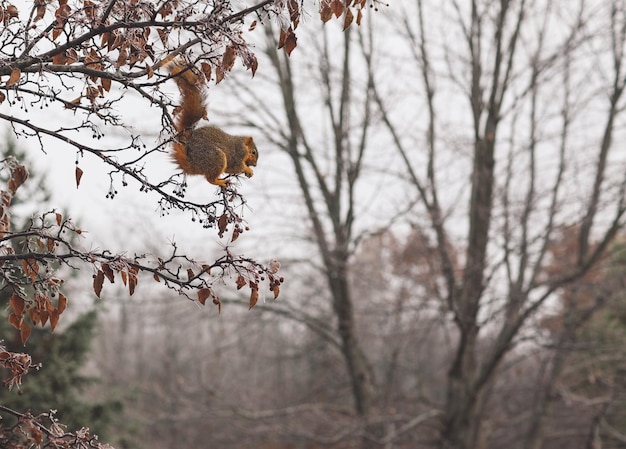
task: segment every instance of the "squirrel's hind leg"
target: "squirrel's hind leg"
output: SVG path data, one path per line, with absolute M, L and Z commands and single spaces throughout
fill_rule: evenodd
M 205 176 L 209 183 L 223 187 L 226 187 L 229 183 L 230 182 L 226 179 L 224 179 L 217 178 L 211 179 L 208 175 Z
M 209 183 L 223 187 L 227 187 L 228 181 L 224 179 L 219 178 L 225 171 L 227 167 L 227 160 L 225 155 L 221 151 L 212 154 L 211 162 L 204 165 L 206 166 L 205 177 Z

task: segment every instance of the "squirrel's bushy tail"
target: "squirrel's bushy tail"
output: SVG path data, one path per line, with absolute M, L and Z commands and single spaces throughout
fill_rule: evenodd
M 203 80 L 188 66 L 184 64 L 179 60 L 173 60 L 167 64 L 167 66 L 180 91 L 182 97 L 180 106 L 175 111 L 175 125 L 178 135 L 173 145 L 174 150 L 172 156 L 175 161 L 184 172 L 191 174 L 193 170 L 189 163 L 188 157 L 186 153 L 186 144 L 192 131 L 193 126 L 199 121 L 207 118 L 207 111 L 204 105 L 205 96 L 203 88 Z
M 181 105 L 176 112 L 176 125 L 177 131 L 181 132 L 193 126 L 202 119 L 206 119 L 207 111 L 204 105 L 205 95 L 203 89 L 203 80 L 190 68 L 176 59 L 169 64 L 168 68 L 178 87 L 182 97 Z

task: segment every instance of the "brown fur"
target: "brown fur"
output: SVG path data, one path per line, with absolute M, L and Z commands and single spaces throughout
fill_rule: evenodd
M 182 103 L 177 112 L 175 124 L 178 135 L 173 145 L 172 157 L 184 173 L 191 175 L 204 175 L 209 182 L 216 185 L 227 186 L 227 181 L 219 178 L 222 173 L 233 174 L 245 174 L 248 178 L 254 174 L 250 166 L 256 166 L 258 158 L 258 152 L 252 137 L 233 136 L 214 126 L 209 126 L 192 129 L 195 124 L 206 116 L 206 109 L 204 105 L 204 95 L 200 78 L 190 69 L 177 62 L 169 63 L 169 72 L 173 75 L 182 96 Z

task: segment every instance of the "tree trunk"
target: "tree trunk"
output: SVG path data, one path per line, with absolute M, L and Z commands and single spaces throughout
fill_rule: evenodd
M 476 141 L 475 148 L 472 181 L 472 193 L 470 201 L 470 225 L 465 269 L 459 294 L 453 299 L 455 319 L 459 332 L 459 343 L 455 359 L 449 372 L 444 423 L 442 430 L 440 448 L 445 449 L 473 449 L 478 439 L 484 384 L 476 384 L 476 347 L 479 329 L 477 318 L 480 301 L 484 288 L 484 274 L 493 200 L 495 135 L 497 123 L 497 107 L 492 107 L 486 124 L 485 137 Z
M 379 429 L 369 425 L 367 421 L 374 404 L 374 380 L 365 356 L 358 342 L 355 323 L 352 298 L 350 290 L 347 268 L 347 257 L 337 256 L 327 272 L 328 280 L 332 296 L 333 308 L 337 318 L 337 328 L 341 339 L 343 356 L 346 363 L 357 415 L 363 420 L 365 434 L 360 445 L 364 449 L 376 446 L 368 436 L 379 436 Z
M 355 409 L 359 415 L 366 416 L 371 408 L 373 391 L 371 375 L 361 349 L 358 344 L 355 326 L 352 301 L 350 295 L 347 279 L 337 273 L 328 273 L 333 296 L 333 305 L 337 318 L 338 331 L 342 342 L 342 351 L 346 361 L 355 401 Z
M 469 332 L 461 335 L 455 360 L 448 374 L 447 393 L 445 409 L 445 416 L 441 433 L 440 449 L 473 449 L 478 436 L 478 427 L 480 411 L 480 403 L 473 388 L 471 379 L 475 366 L 474 352 L 477 334 L 477 327 Z

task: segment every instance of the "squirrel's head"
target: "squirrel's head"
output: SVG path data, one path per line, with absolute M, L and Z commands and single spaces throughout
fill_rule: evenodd
M 244 144 L 248 151 L 248 155 L 245 159 L 245 164 L 248 166 L 256 166 L 258 158 L 258 151 L 252 137 L 246 137 Z

